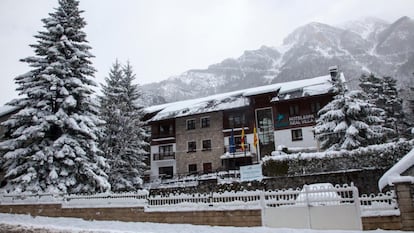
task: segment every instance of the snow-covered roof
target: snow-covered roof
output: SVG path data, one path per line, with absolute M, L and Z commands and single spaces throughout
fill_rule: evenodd
M 381 177 L 378 183 L 378 186 L 381 191 L 384 188 L 388 185 L 392 186 L 394 183 L 401 182 L 409 182 L 414 183 L 414 177 L 412 176 L 403 176 L 402 174 L 409 169 L 414 166 L 414 148 L 406 155 L 391 168 Z
M 17 108 L 17 107 L 6 105 L 2 106 L 0 106 L 0 117 L 2 117 L 18 109 Z
M 148 113 L 156 113 L 156 115 L 150 119 L 154 121 L 179 117 L 191 115 L 216 111 L 241 107 L 249 105 L 249 99 L 243 96 L 241 91 L 233 92 L 215 95 L 202 98 L 187 100 L 149 107 L 144 110 Z
M 205 97 L 196 99 L 180 101 L 161 105 L 152 106 L 145 109 L 146 113 L 155 113 L 155 116 L 151 118 L 151 121 L 155 121 L 203 113 L 211 112 L 248 106 L 250 104 L 249 97 L 262 94 L 277 92 L 282 96 L 295 91 L 301 91 L 301 96 L 318 95 L 327 93 L 331 90 L 332 86 L 330 82 L 331 78 L 331 75 L 327 75 L 314 78 L 294 81 L 274 84 L 225 93 Z M 345 80 L 343 75 L 341 72 L 341 79 Z

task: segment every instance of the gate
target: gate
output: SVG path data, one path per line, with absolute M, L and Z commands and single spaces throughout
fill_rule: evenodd
M 263 209 L 262 214 L 263 225 L 268 227 L 287 228 L 329 229 L 352 230 L 362 230 L 360 207 L 358 193 L 358 189 L 354 186 L 334 186 L 328 183 L 319 183 L 321 184 L 305 185 L 302 190 L 286 190 L 266 192 L 262 198 L 262 205 Z

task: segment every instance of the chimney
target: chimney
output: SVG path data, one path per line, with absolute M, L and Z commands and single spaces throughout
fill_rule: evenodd
M 338 74 L 338 66 L 334 65 L 336 66 L 330 66 L 329 68 L 329 72 L 332 79 L 335 79 Z

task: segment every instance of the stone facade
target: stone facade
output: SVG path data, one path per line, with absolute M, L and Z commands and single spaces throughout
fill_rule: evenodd
M 394 183 L 395 189 L 397 195 L 397 199 L 401 215 L 401 218 L 402 230 L 410 231 L 414 231 L 414 184 L 412 184 L 408 182 L 402 182 L 400 183 Z
M 213 112 L 197 115 L 193 115 L 186 117 L 176 118 L 176 154 L 177 174 L 185 174 L 189 173 L 189 165 L 195 165 L 198 173 L 208 172 L 205 170 L 215 171 L 221 167 L 221 161 L 220 157 L 224 152 L 224 138 L 222 130 L 223 128 L 223 111 Z M 203 140 L 211 140 L 211 149 L 203 149 Z M 188 142 L 195 142 L 196 146 L 196 150 L 194 152 L 190 152 L 188 146 Z M 187 129 L 187 122 L 193 120 L 195 123 L 195 129 Z M 210 123 L 208 127 L 202 127 L 202 119 L 206 118 L 208 118 Z
M 400 230 L 402 229 L 401 220 L 400 216 L 376 216 L 374 217 L 362 217 L 362 220 L 363 230 L 375 230 L 379 229 L 388 230 Z
M 60 204 L 47 204 L 43 205 L 0 205 L 0 213 L 21 214 L 29 214 L 33 216 L 66 217 L 70 217 L 81 218 L 87 220 L 109 220 L 131 222 L 144 222 L 165 223 L 188 224 L 201 225 L 224 226 L 250 227 L 255 226 L 261 226 L 261 210 L 239 210 L 217 211 L 194 211 L 172 212 L 144 212 L 144 207 L 106 208 L 62 208 Z

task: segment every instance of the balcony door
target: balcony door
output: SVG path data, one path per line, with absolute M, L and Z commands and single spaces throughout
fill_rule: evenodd
M 275 150 L 274 134 L 273 121 L 273 117 L 272 108 L 263 108 L 261 109 L 256 109 L 256 121 L 257 131 L 259 139 L 259 157 L 260 159 L 266 155 L 271 155 L 271 152 Z

